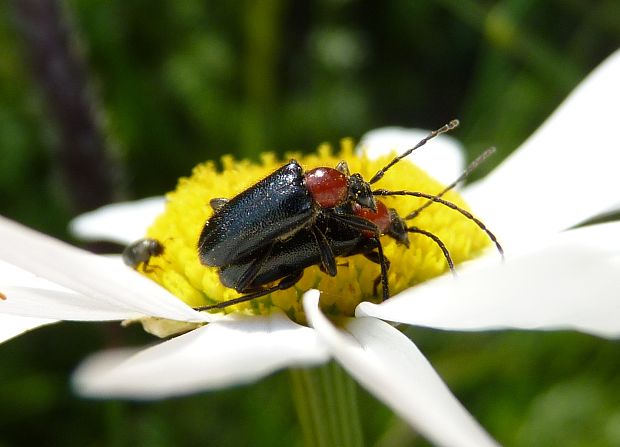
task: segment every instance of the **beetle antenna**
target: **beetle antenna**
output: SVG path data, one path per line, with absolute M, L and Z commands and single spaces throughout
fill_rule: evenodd
M 431 239 L 438 245 L 442 252 L 453 275 L 456 275 L 455 266 L 454 268 L 454 263 L 449 252 L 447 248 L 443 242 L 439 237 L 432 233 L 421 229 L 417 227 L 408 227 L 407 232 L 421 234 Z
M 368 183 L 372 184 L 380 180 L 384 176 L 385 172 L 391 168 L 395 164 L 412 153 L 415 150 L 426 144 L 430 140 L 441 134 L 445 133 L 455 128 L 459 125 L 459 121 L 455 119 L 438 129 L 433 131 L 426 137 L 419 142 L 413 147 L 409 149 L 402 154 L 396 157 L 389 162 L 386 166 L 381 169 L 372 177 Z
M 408 196 L 419 197 L 428 199 L 432 202 L 437 202 L 460 213 L 468 219 L 474 222 L 480 229 L 486 233 L 489 238 L 495 245 L 502 258 L 504 258 L 504 250 L 494 234 L 487 228 L 485 224 L 474 216 L 468 211 L 451 202 L 430 194 L 414 191 L 393 191 L 381 189 L 373 191 L 373 195 L 382 196 Z
M 496 151 L 496 147 L 491 147 L 487 149 L 473 161 L 468 165 L 466 169 L 462 172 L 460 176 L 442 190 L 442 191 L 435 195 L 435 197 L 441 198 L 444 194 L 451 190 L 458 184 L 470 175 L 476 168 Z M 429 199 L 428 201 L 405 217 L 406 220 L 412 219 L 418 215 L 422 211 L 432 204 L 434 201 Z

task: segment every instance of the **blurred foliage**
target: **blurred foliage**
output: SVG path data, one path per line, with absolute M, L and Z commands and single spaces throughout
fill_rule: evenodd
M 614 0 L 500 0 L 394 0 L 383 2 L 345 0 L 217 2 L 213 1 L 69 0 L 63 4 L 72 26 L 72 40 L 87 62 L 93 94 L 99 99 L 108 149 L 118 159 L 117 196 L 129 199 L 157 194 L 173 188 L 178 177 L 188 174 L 195 163 L 227 153 L 255 159 L 260 151 L 312 150 L 320 142 L 360 136 L 367 130 L 386 125 L 433 128 L 456 116 L 463 124 L 455 134 L 473 155 L 494 144 L 500 154 L 476 175 L 481 175 L 516 147 L 552 112 L 573 87 L 620 43 L 620 3 Z M 156 446 L 181 445 L 294 445 L 300 438 L 284 372 L 251 386 L 152 403 L 87 401 L 73 396 L 68 382 L 71 369 L 88 353 L 107 346 L 147 343 L 152 340 L 135 330 L 121 330 L 113 325 L 68 324 L 42 329 L 2 346 L 0 398 L 0 447 L 17 445 Z M 411 334 L 459 397 L 489 431 L 505 444 L 520 446 L 620 446 L 620 363 L 617 343 L 572 333 L 512 333 L 460 334 L 411 329 Z M 40 86 L 31 74 L 31 58 L 15 13 L 14 3 L 0 5 L 0 213 L 49 233 L 66 238 L 65 228 L 73 209 L 56 154 L 59 142 L 58 126 Z M 362 392 L 364 432 L 369 446 L 426 445 L 377 401 Z

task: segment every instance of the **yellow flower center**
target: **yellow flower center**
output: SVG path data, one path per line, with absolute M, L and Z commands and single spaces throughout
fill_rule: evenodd
M 217 268 L 203 266 L 199 261 L 197 243 L 203 227 L 214 211 L 208 203 L 212 198 L 232 198 L 281 166 L 282 162 L 271 154 L 264 154 L 261 163 L 234 160 L 230 156 L 222 159 L 223 169 L 220 173 L 213 162 L 206 162 L 195 167 L 190 178 L 181 178 L 175 191 L 168 194 L 165 212 L 156 219 L 146 236 L 158 240 L 164 247 L 163 254 L 150 259 L 148 269 L 141 268 L 142 272 L 163 286 L 192 307 L 211 305 L 241 296 L 236 291 L 221 285 Z M 295 286 L 254 300 L 225 308 L 226 312 L 236 311 L 251 314 L 265 314 L 273 306 L 281 307 L 294 321 L 305 322 L 300 298 L 308 289 L 317 288 L 322 292 L 321 305 L 323 310 L 334 318 L 353 315 L 355 307 L 362 301 L 379 301 L 381 297 L 373 293 L 373 285 L 380 272 L 380 266 L 360 255 L 337 259 L 338 276 L 329 277 L 316 266 L 306 268 L 302 278 Z M 409 249 L 387 235 L 381 239 L 385 255 L 391 262 L 388 276 L 391 295 L 444 273 L 449 267 L 441 250 L 434 241 L 424 235 L 411 233 Z M 442 240 L 456 263 L 472 258 L 489 245 L 489 238 L 473 222 L 454 210 L 434 202 L 407 224 L 435 234 Z M 346 160 L 351 171 L 360 173 L 365 179 L 369 179 L 392 158 L 387 156 L 372 161 L 365 156 L 354 155 L 352 141 L 347 139 L 341 142 L 341 152 L 335 157 L 327 145 L 320 146 L 317 155 L 294 155 L 305 170 L 321 166 L 334 167 L 340 160 Z M 397 164 L 374 186 L 381 189 L 418 191 L 433 194 L 440 192 L 444 187 L 406 159 Z M 380 197 L 384 203 L 404 216 L 424 204 L 426 199 L 411 197 Z M 467 205 L 456 192 L 451 191 L 443 197 L 465 209 Z

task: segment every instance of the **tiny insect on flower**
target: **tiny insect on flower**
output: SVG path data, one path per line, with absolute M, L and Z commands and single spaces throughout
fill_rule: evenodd
M 148 238 L 138 240 L 126 247 L 122 254 L 122 257 L 125 264 L 135 269 L 137 269 L 141 264 L 143 271 L 148 271 L 150 259 L 155 256 L 159 256 L 163 253 L 164 249 L 163 245 L 158 240 Z
M 299 294 L 312 287 L 319 287 L 329 296 L 331 287 L 320 287 L 338 274 L 351 287 L 360 282 L 350 277 L 352 273 L 365 282 L 350 301 L 332 306 L 334 315 L 349 315 L 361 300 L 375 300 L 380 283 L 383 301 L 391 295 L 390 289 L 398 291 L 413 284 L 410 279 L 404 280 L 402 270 L 425 263 L 433 264 L 433 274 L 420 269 L 421 281 L 450 269 L 454 272 L 454 264 L 472 257 L 488 244 L 477 235 L 471 238 L 472 228 L 462 233 L 463 222 L 457 223 L 454 216 L 437 218 L 436 211 L 429 213 L 429 223 L 420 217 L 420 212 L 435 203 L 453 213 L 463 216 L 495 243 L 501 254 L 502 249 L 496 238 L 481 221 L 473 216 L 452 189 L 493 151 L 489 149 L 450 185 L 423 184 L 430 179 L 421 172 L 411 172 L 412 165 L 401 160 L 433 138 L 458 126 L 456 120 L 429 134 L 413 147 L 388 161 L 358 163 L 345 148 L 335 168 L 321 167 L 304 170 L 302 165 L 318 165 L 316 160 L 291 161 L 265 175 L 248 175 L 255 167 L 245 163 L 224 159 L 224 174 L 214 174 L 212 163 L 197 167 L 191 179 L 181 179 L 178 190 L 168 195 L 168 209 L 152 227 L 147 238 L 130 245 L 124 253 L 125 262 L 134 267 L 141 265 L 142 271 L 198 310 L 222 309 L 232 307 L 271 294 L 271 298 L 242 308 L 251 313 L 260 313 L 272 304 L 283 308 L 295 321 L 305 320 L 299 305 Z M 209 180 L 209 188 L 202 185 L 189 196 L 182 192 L 203 177 L 202 169 L 210 170 L 210 176 L 228 176 L 227 170 L 237 174 L 225 182 Z M 410 234 L 416 238 L 411 251 L 417 261 L 394 271 L 390 258 L 399 264 L 410 262 L 394 245 L 410 248 Z M 226 182 L 233 182 L 235 192 L 214 197 Z M 258 179 L 241 189 L 237 181 L 240 175 Z M 197 228 L 197 215 L 209 207 L 212 213 L 204 215 L 201 226 Z M 320 153 L 321 165 L 332 155 L 325 147 Z M 372 190 L 371 184 L 380 180 L 389 188 Z M 456 240 L 465 234 L 461 246 L 453 253 Z M 268 155 L 264 157 L 265 167 L 275 161 Z M 408 226 L 406 221 L 415 218 L 420 225 Z M 415 179 L 413 183 L 398 177 L 405 170 L 407 179 Z M 356 173 L 350 174 L 349 163 L 341 160 L 348 158 Z M 154 254 L 147 249 L 150 244 L 159 249 Z M 369 171 L 374 173 L 368 182 L 363 179 Z M 395 198 L 404 195 L 411 196 L 403 202 Z M 394 175 L 384 176 L 389 169 L 394 169 Z M 186 225 L 172 220 L 172 214 Z M 368 264 L 375 265 L 373 273 L 369 269 Z M 325 298 L 333 305 L 335 299 Z M 333 296 L 345 295 L 336 291 Z

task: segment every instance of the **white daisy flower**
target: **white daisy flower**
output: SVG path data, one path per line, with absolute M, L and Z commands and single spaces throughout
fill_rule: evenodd
M 482 330 L 512 328 L 547 330 L 572 329 L 606 337 L 620 336 L 620 223 L 610 223 L 563 231 L 589 218 L 618 208 L 620 151 L 613 110 L 620 102 L 620 51 L 595 70 L 533 136 L 491 174 L 463 191 L 464 198 L 506 246 L 507 257 L 503 264 L 497 255 L 480 257 L 458 267 L 458 278 L 442 274 L 446 262 L 431 240 L 416 239 L 409 250 L 390 242 L 385 251 L 392 260 L 390 283 L 398 294 L 380 305 L 368 301 L 378 266 L 350 257 L 335 279 L 324 277 L 313 267 L 295 288 L 235 307 L 226 315 L 194 311 L 193 307 L 236 296 L 219 283 L 216 272 L 199 267 L 195 245 L 196 222 L 205 222 L 208 211 L 200 194 L 200 177 L 213 172 L 213 165 L 202 165 L 171 194 L 164 213 L 148 231 L 165 245 L 165 255 L 156 258 L 146 273 L 167 289 L 121 265 L 118 260 L 90 254 L 1 218 L 0 232 L 0 338 L 6 340 L 25 331 L 59 320 L 142 320 L 154 332 L 167 331 L 170 319 L 194 330 L 145 349 L 124 349 L 95 354 L 77 370 L 74 381 L 78 391 L 89 396 L 150 399 L 190 393 L 256 380 L 280 368 L 317 365 L 333 358 L 364 386 L 434 444 L 449 446 L 480 446 L 497 444 L 459 403 L 411 340 L 384 320 L 447 330 Z M 459 261 L 469 259 L 489 244 L 485 234 L 459 214 L 433 204 L 415 222 L 436 232 Z M 120 240 L 135 239 L 150 209 L 162 210 L 165 202 L 155 199 L 136 213 L 131 205 L 109 207 L 75 221 L 74 229 L 82 235 Z M 225 161 L 229 176 L 219 177 L 217 187 L 235 189 L 264 175 L 264 168 L 276 162 L 267 156 L 261 166 Z M 440 189 L 440 185 L 404 163 L 382 181 L 381 187 Z M 371 159 L 353 157 L 347 148 L 353 171 L 374 171 Z M 318 158 L 307 157 L 307 163 L 324 164 L 332 158 L 324 148 Z M 397 149 L 381 139 L 368 142 L 368 153 L 375 157 L 375 145 Z M 389 202 L 396 207 L 416 208 L 406 201 Z M 449 199 L 461 203 L 456 193 Z M 134 218 L 123 217 L 128 209 Z M 434 159 L 427 167 L 432 174 Z

